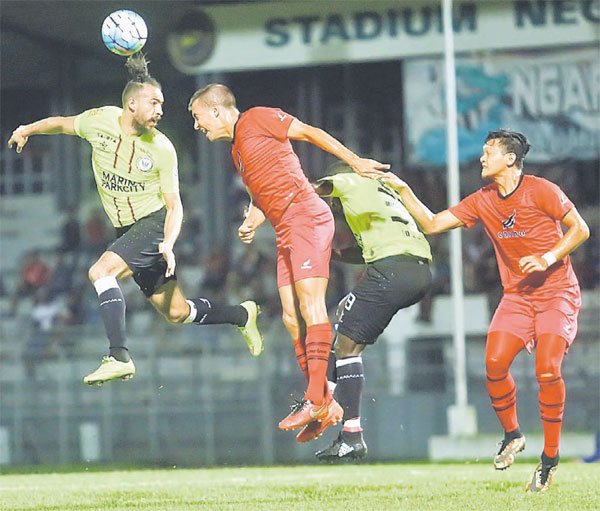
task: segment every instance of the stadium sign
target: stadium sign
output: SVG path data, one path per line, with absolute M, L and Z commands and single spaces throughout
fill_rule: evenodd
M 443 28 L 441 6 L 439 0 L 352 0 L 340 1 L 306 0 L 290 2 L 206 7 L 185 13 L 172 32 L 169 49 L 173 64 L 181 71 L 192 74 L 207 72 L 289 67 L 395 59 L 406 57 L 441 54 L 443 50 Z M 455 47 L 457 52 L 540 47 L 599 42 L 600 0 L 562 0 L 468 1 L 454 0 Z M 201 17 L 203 22 L 191 23 Z
M 460 161 L 465 162 L 479 158 L 483 141 L 488 131 L 503 126 L 527 133 L 532 145 L 527 162 L 555 162 L 570 158 L 581 160 L 594 160 L 599 158 L 600 138 L 600 72 L 598 49 L 594 47 L 548 52 L 516 52 L 496 54 L 490 57 L 456 59 L 458 127 Z M 405 124 L 407 161 L 411 164 L 446 164 L 446 122 L 444 86 L 444 62 L 440 57 L 408 60 L 404 67 L 405 119 L 411 119 Z

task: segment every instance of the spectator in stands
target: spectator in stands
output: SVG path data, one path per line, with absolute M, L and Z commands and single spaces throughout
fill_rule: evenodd
M 11 309 L 12 313 L 16 314 L 19 299 L 26 297 L 30 297 L 35 296 L 36 292 L 48 284 L 52 273 L 50 267 L 41 257 L 38 249 L 32 249 L 26 255 L 19 272 L 19 281 L 15 292 L 13 298 Z
M 95 209 L 91 213 L 84 226 L 85 242 L 85 248 L 89 255 L 95 258 L 104 252 L 108 244 L 110 239 L 107 233 L 106 223 L 103 214 L 99 209 Z
M 38 363 L 49 357 L 52 353 L 52 330 L 55 325 L 67 323 L 69 319 L 69 312 L 62 300 L 52 297 L 47 286 L 37 290 L 35 296 L 33 305 L 30 311 L 30 315 L 32 322 L 32 327 L 31 336 L 25 345 L 23 351 L 22 356 L 24 364 L 28 377 L 35 378 L 35 370 Z

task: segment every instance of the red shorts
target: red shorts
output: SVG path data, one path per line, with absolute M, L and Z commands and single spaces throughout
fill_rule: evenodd
M 577 320 L 581 304 L 581 296 L 579 286 L 573 287 L 557 291 L 555 295 L 544 299 L 512 293 L 504 295 L 492 319 L 488 332 L 508 332 L 520 338 L 530 354 L 540 335 L 547 334 L 555 334 L 565 339 L 567 343 L 567 352 L 575 337 L 578 326 Z
M 288 208 L 276 228 L 277 252 L 277 283 L 278 287 L 289 285 L 299 280 L 314 277 L 329 277 L 329 266 L 334 229 L 334 220 L 331 210 L 323 200 L 316 196 L 298 203 L 292 203 Z

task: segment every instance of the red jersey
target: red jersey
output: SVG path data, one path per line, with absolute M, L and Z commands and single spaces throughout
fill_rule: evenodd
M 532 255 L 540 256 L 552 249 L 562 236 L 560 221 L 574 206 L 558 186 L 545 179 L 533 176 L 525 175 L 513 192 L 505 197 L 501 196 L 495 183 L 486 186 L 465 198 L 457 205 L 448 209 L 468 228 L 481 221 L 487 235 L 493 243 L 504 292 L 534 294 L 541 297 L 553 295 L 553 291 L 579 285 L 568 256 L 551 266 L 547 271 L 524 274 L 519 268 L 519 261 L 522 257 Z
M 317 195 L 306 176 L 287 136 L 288 129 L 294 117 L 277 108 L 255 107 L 241 114 L 235 126 L 232 153 L 235 165 L 250 193 L 256 206 L 260 208 L 271 223 L 275 227 L 292 201 L 297 202 Z

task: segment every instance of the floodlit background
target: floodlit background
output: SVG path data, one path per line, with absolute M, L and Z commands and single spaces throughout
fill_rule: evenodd
M 297 445 L 293 434 L 278 431 L 277 422 L 287 414 L 287 405 L 305 389 L 284 324 L 276 288 L 274 232 L 262 226 L 253 245 L 244 246 L 235 235 L 248 199 L 232 163 L 228 144 L 210 144 L 195 133 L 186 102 L 198 86 L 219 81 L 232 87 L 242 111 L 256 105 L 276 106 L 333 134 L 358 154 L 390 163 L 434 212 L 446 208 L 446 141 L 442 22 L 439 2 L 432 0 L 217 2 L 165 1 L 0 1 L 1 24 L 0 317 L 0 464 L 49 464 L 73 462 L 128 462 L 200 465 L 306 461 L 335 434 L 333 430 L 311 445 Z M 600 77 L 600 0 L 455 2 L 455 37 L 461 197 L 481 187 L 479 157 L 486 132 L 503 126 L 525 132 L 534 147 L 525 162 L 525 172 L 548 178 L 562 187 L 591 227 L 591 238 L 571 257 L 584 294 L 578 338 L 562 366 L 568 392 L 561 455 L 576 457 L 592 456 L 600 423 L 600 258 L 599 251 Z M 169 326 L 155 312 L 131 280 L 122 283 L 127 302 L 129 346 L 139 371 L 134 380 L 89 388 L 81 383 L 82 376 L 96 367 L 107 345 L 87 271 L 114 235 L 100 204 L 92 177 L 89 144 L 74 137 L 33 137 L 20 156 L 6 150 L 6 142 L 16 127 L 50 115 L 74 115 L 93 107 L 118 104 L 127 77 L 123 58 L 110 54 L 101 43 L 100 28 L 105 15 L 121 7 L 135 10 L 148 22 L 150 71 L 163 85 L 165 115 L 159 127 L 177 148 L 186 221 L 176 248 L 178 277 L 186 294 L 235 303 L 251 298 L 261 303 L 265 353 L 254 360 L 234 327 Z M 465 447 L 457 438 L 449 442 L 446 409 L 454 400 L 450 275 L 447 236 L 430 238 L 434 254 L 432 294 L 418 305 L 398 313 L 377 344 L 365 352 L 366 383 L 362 415 L 371 460 L 466 458 L 489 457 L 502 433 L 485 391 L 484 347 L 487 324 L 502 293 L 492 247 L 480 227 L 463 233 L 463 263 L 466 318 L 468 399 L 477 411 L 478 436 Z M 533 358 L 522 352 L 512 367 L 518 385 L 520 422 L 534 454 L 542 449 Z M 362 268 L 332 263 L 327 300 L 332 319 L 335 307 L 359 276 Z M 308 176 L 320 177 L 335 158 L 306 144 L 294 143 Z M 335 244 L 341 248 L 352 241 L 346 225 L 339 220 Z

